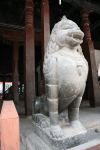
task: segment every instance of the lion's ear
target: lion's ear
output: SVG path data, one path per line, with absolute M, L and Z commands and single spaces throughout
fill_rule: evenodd
M 64 15 L 61 20 L 67 20 L 67 17 Z

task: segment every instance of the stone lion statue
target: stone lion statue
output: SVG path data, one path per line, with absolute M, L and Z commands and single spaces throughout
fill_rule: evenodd
M 38 112 L 36 109 L 35 113 L 40 112 L 41 112 L 42 109 L 45 115 L 49 115 L 50 119 L 50 132 L 53 138 L 59 138 L 63 137 L 62 130 L 58 122 L 58 114 L 62 112 L 66 109 L 68 108 L 68 113 L 69 123 L 71 127 L 76 128 L 81 128 L 81 130 L 85 130 L 85 129 L 82 125 L 79 120 L 79 109 L 85 89 L 88 72 L 88 63 L 84 57 L 82 50 L 80 45 L 83 41 L 84 34 L 77 25 L 77 24 L 63 16 L 63 18 L 56 24 L 55 25 L 52 31 L 48 45 L 45 53 L 44 60 L 43 68 L 45 80 L 45 87 L 46 93 L 45 100 L 42 100 L 38 99 Z M 34 108 L 35 110 L 35 105 Z

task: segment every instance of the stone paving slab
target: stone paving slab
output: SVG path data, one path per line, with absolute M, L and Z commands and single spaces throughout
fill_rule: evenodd
M 92 140 L 96 138 L 100 138 L 100 134 L 99 136 L 100 133 L 97 133 L 95 131 L 96 127 L 97 128 L 100 127 L 100 107 L 92 108 L 91 109 L 88 102 L 82 102 L 80 110 L 80 116 L 79 114 L 80 120 L 83 125 L 88 131 L 88 141 Z M 25 111 L 24 106 L 22 100 L 21 103 L 19 106 L 17 104 L 16 108 L 19 114 L 20 114 L 19 117 L 20 115 L 19 121 L 20 119 L 20 134 L 23 133 L 29 134 L 33 132 L 34 132 L 33 129 L 31 120 L 30 118 L 32 117 L 25 117 L 24 115 Z M 65 113 L 65 117 L 67 115 L 67 111 L 66 110 L 63 114 Z M 99 132 L 100 132 L 100 128 L 99 128 Z M 68 117 L 65 118 L 68 119 Z
M 100 144 L 95 146 L 94 146 L 88 149 L 85 150 L 99 150 L 100 148 Z
M 31 117 L 20 117 L 20 137 L 22 133 L 23 134 L 26 136 L 26 137 L 32 133 L 34 133 L 32 123 Z M 81 144 L 83 144 L 92 140 L 99 138 L 100 140 L 100 125 L 98 128 L 97 126 L 93 128 L 90 129 L 92 130 L 88 129 L 86 141 L 83 141 L 85 142 Z M 95 129 L 98 129 L 98 132 L 95 131 Z M 36 138 L 32 139 L 35 140 L 35 139 Z M 39 150 L 41 150 L 40 148 Z
M 84 144 L 77 146 L 73 148 L 67 149 L 70 150 L 99 150 L 100 148 L 100 139 L 97 139 L 93 140 Z

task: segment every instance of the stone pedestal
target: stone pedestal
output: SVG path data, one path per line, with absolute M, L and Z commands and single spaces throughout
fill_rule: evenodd
M 36 135 L 37 135 L 53 150 L 67 150 L 65 149 L 69 148 L 82 144 L 86 140 L 86 136 L 85 136 L 87 132 L 85 128 L 84 129 L 84 130 L 80 128 L 77 128 L 75 129 L 68 125 L 70 124 L 65 121 L 61 122 L 63 121 L 60 119 L 59 120 L 59 125 L 61 126 L 63 134 L 64 134 L 64 137 L 62 138 L 56 139 L 52 138 L 51 134 L 50 133 L 49 118 L 41 114 L 37 114 L 39 117 L 41 124 L 38 123 L 38 119 L 36 124 L 33 120 L 33 129 Z M 44 123 L 48 122 L 48 124 L 47 125 Z

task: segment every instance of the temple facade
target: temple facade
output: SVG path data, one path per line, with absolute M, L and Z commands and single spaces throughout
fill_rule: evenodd
M 0 28 L 0 39 L 1 49 L 0 78 L 3 83 L 3 100 L 8 100 L 13 99 L 15 104 L 19 104 L 20 101 L 24 101 L 25 115 L 29 117 L 32 113 L 32 102 L 35 97 L 40 95 L 45 94 L 45 87 L 43 71 L 43 64 L 45 51 L 48 43 L 51 31 L 55 23 L 60 20 L 63 15 L 66 15 L 67 18 L 72 20 L 76 22 L 80 27 L 84 33 L 84 40 L 81 46 L 85 57 L 87 59 L 89 66 L 89 71 L 87 83 L 85 92 L 83 97 L 83 101 L 87 99 L 90 104 L 90 107 L 95 107 L 100 105 L 100 90 L 98 78 L 98 69 L 100 61 L 99 56 L 100 45 L 99 44 L 100 36 L 95 34 L 96 33 L 100 32 L 100 29 L 98 29 L 99 23 L 95 18 L 96 14 L 98 17 L 100 14 L 98 3 L 95 2 L 95 4 L 90 1 L 84 1 L 83 3 L 79 0 L 76 2 L 70 2 L 70 0 L 62 0 L 61 4 L 59 4 L 59 1 L 53 1 L 43 0 L 39 1 L 27 0 L 20 2 L 13 1 L 13 4 L 10 0 L 6 7 L 3 2 L 0 7 L 4 7 L 9 10 L 8 15 L 14 11 L 12 8 L 15 8 L 15 4 L 18 5 L 19 3 L 19 10 L 17 10 L 18 16 L 20 21 L 16 23 L 14 21 L 18 20 L 15 15 L 14 20 L 9 17 L 8 22 L 7 21 L 7 16 L 5 20 L 1 19 Z M 12 82 L 12 86 L 5 91 L 5 82 Z M 5 17 L 8 12 L 4 11 L 4 15 L 2 15 L 2 9 L 1 11 L 1 18 Z M 11 15 L 13 16 L 16 14 L 15 13 Z M 11 12 L 9 11 L 11 7 Z M 89 4 L 91 4 L 89 8 Z M 90 20 L 89 18 L 90 15 Z

